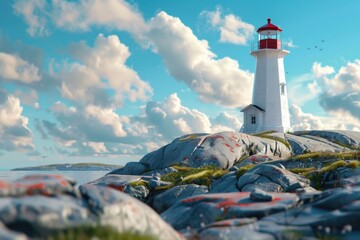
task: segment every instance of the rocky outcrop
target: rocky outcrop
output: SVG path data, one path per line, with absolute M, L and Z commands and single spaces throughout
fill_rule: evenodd
M 31 238 L 44 239 L 53 234 L 64 229 L 73 228 L 77 226 L 92 226 L 98 224 L 106 226 L 111 226 L 121 232 L 125 231 L 143 234 L 149 234 L 159 239 L 182 239 L 182 237 L 160 218 L 158 214 L 146 205 L 126 194 L 109 187 L 88 184 L 80 186 L 80 190 L 74 189 L 74 181 L 67 178 L 55 175 L 31 175 L 17 181 L 9 183 L 3 181 L 0 185 L 1 192 L 3 193 L 0 199 L 0 221 L 4 226 L 0 226 L 0 239 L 27 239 L 23 236 L 25 235 Z M 22 189 L 22 191 L 13 195 L 13 187 Z
M 138 162 L 130 162 L 124 167 L 113 171 L 109 174 L 132 175 L 160 175 L 173 170 L 170 166 L 179 165 L 194 167 L 208 166 L 212 165 L 224 169 L 229 169 L 235 165 L 238 167 L 245 166 L 249 164 L 257 164 L 262 162 L 280 159 L 287 159 L 289 157 L 311 152 L 341 152 L 345 150 L 353 150 L 360 147 L 360 133 L 351 131 L 299 131 L 292 134 L 272 133 L 266 133 L 255 136 L 234 132 L 222 132 L 214 134 L 196 134 L 186 135 L 175 139 L 170 143 L 153 152 L 146 155 Z
M 235 171 L 232 171 L 227 174 L 214 181 L 210 186 L 210 193 L 223 193 L 234 192 L 238 192 L 239 190 L 236 185 L 237 183 L 238 178 Z
M 302 176 L 295 174 L 287 170 L 283 166 L 279 164 L 278 166 L 270 164 L 262 164 L 253 168 L 248 171 L 238 179 L 237 184 L 237 188 L 241 191 L 252 191 L 256 189 L 261 189 L 268 192 L 293 192 L 316 191 L 310 185 L 310 181 Z
M 176 186 L 157 195 L 154 198 L 152 206 L 158 213 L 160 213 L 166 210 L 177 202 L 189 197 L 204 194 L 208 192 L 208 188 L 205 186 L 201 186 L 194 184 L 190 184 L 188 185 L 184 185 Z
M 311 152 L 340 152 L 345 148 L 341 146 L 326 139 L 317 137 L 314 137 L 310 135 L 305 135 L 299 136 L 290 134 L 286 134 L 286 137 L 292 148 L 293 155 L 298 155 Z
M 360 200 L 359 187 L 348 189 L 333 189 L 326 192 L 304 193 L 300 196 L 290 193 L 267 193 L 256 190 L 251 193 L 238 193 L 215 195 L 211 194 L 185 199 L 175 205 L 161 215 L 176 228 L 181 230 L 190 239 L 251 239 L 305 239 L 317 238 L 324 239 L 328 238 L 343 239 L 356 239 L 360 237 L 360 229 L 357 221 L 360 216 L 358 209 Z
M 298 197 L 294 194 L 282 194 L 274 193 L 271 201 L 253 200 L 250 198 L 251 192 L 239 192 L 235 193 L 231 193 L 211 194 L 201 195 L 185 199 L 177 203 L 165 212 L 161 214 L 162 218 L 173 226 L 176 230 L 189 229 L 201 229 L 206 227 L 207 225 L 223 219 L 244 218 L 261 218 L 270 214 L 282 211 L 294 206 L 298 201 Z
M 224 169 L 229 169 L 240 159 L 245 155 L 262 154 L 270 156 L 277 156 L 285 158 L 291 156 L 291 150 L 281 142 L 275 140 L 253 136 L 235 132 L 223 132 L 215 134 L 197 134 L 187 135 L 177 138 L 170 143 L 157 150 L 146 155 L 137 163 L 133 162 L 126 164 L 124 168 L 118 169 L 109 174 L 138 175 L 150 171 L 168 168 L 174 165 L 182 165 L 192 167 L 199 167 L 212 165 Z
M 298 131 L 294 132 L 295 135 L 302 136 L 302 137 L 307 135 L 319 137 L 327 140 L 331 142 L 339 144 L 346 148 L 359 148 L 360 146 L 360 136 L 359 132 L 354 131 L 340 130 L 331 130 L 333 131 L 325 130 L 318 131 L 312 130 L 308 131 Z
M 21 239 L 28 237 L 43 238 L 57 231 L 75 226 L 92 225 L 111 226 L 119 232 L 128 231 L 140 233 L 149 233 L 160 239 L 182 239 L 178 232 L 188 239 L 287 239 L 337 238 L 354 239 L 360 238 L 360 229 L 358 225 L 360 196 L 360 156 L 359 147 L 360 133 L 348 131 L 303 131 L 290 134 L 265 133 L 254 136 L 232 132 L 225 132 L 214 134 L 195 134 L 179 137 L 169 144 L 145 156 L 138 162 L 133 162 L 77 189 L 73 180 L 61 176 L 45 175 L 29 176 L 11 183 L 0 181 L 0 224 L 0 238 Z

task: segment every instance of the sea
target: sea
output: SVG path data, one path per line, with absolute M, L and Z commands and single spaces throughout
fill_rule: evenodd
M 93 181 L 102 177 L 110 171 L 0 171 L 0 180 L 3 180 L 9 182 L 13 181 L 27 175 L 38 174 L 54 174 L 67 176 L 77 181 L 77 182 L 76 186 Z

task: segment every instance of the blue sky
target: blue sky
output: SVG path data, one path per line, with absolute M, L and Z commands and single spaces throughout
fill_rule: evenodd
M 61 1 L 57 0 L 0 1 L 0 127 L 0 170 L 14 167 L 69 162 L 99 162 L 119 164 L 138 160 L 145 154 L 169 142 L 177 136 L 193 132 L 214 132 L 226 130 L 238 130 L 242 124 L 242 115 L 238 110 L 250 103 L 256 61 L 249 55 L 252 42 L 257 38 L 256 29 L 265 24 L 267 18 L 283 29 L 283 41 L 288 43 L 291 52 L 285 59 L 286 76 L 289 96 L 292 129 L 360 129 L 360 74 L 358 17 L 359 1 L 293 1 L 222 1 L 104 0 Z

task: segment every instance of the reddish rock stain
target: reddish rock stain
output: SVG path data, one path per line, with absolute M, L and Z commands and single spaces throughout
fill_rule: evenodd
M 119 191 L 123 192 L 125 188 L 126 187 L 122 185 L 118 185 L 111 184 L 107 185 L 107 186 Z
M 265 205 L 272 205 L 281 200 L 283 199 L 279 197 L 276 197 L 278 198 L 274 198 L 271 202 L 256 202 L 242 203 L 238 203 L 234 201 L 232 200 L 234 199 L 228 199 L 222 202 L 215 205 L 215 207 L 220 208 L 228 208 L 236 206 L 237 207 L 246 207 L 260 205 L 258 204 Z

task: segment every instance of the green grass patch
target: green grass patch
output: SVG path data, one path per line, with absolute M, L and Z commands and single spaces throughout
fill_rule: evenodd
M 189 171 L 192 171 L 194 168 L 189 167 L 185 166 L 184 166 L 175 165 L 171 167 L 179 171 L 185 172 Z
M 316 170 L 316 168 L 315 167 L 312 167 L 308 168 L 296 168 L 290 169 L 288 170 L 296 174 L 303 174 Z
M 243 161 L 249 157 L 249 156 L 250 155 L 247 154 L 243 155 L 240 159 L 239 157 L 239 161 L 238 159 L 234 165 Z
M 174 183 L 174 185 L 178 185 L 189 184 L 194 183 L 194 184 L 210 186 L 212 180 L 215 179 L 219 178 L 225 174 L 229 171 L 217 168 L 213 166 L 209 166 L 197 168 L 193 168 L 180 166 L 173 166 L 174 168 L 178 170 L 178 172 L 174 172 L 163 175 L 161 178 L 162 181 L 166 181 Z M 163 190 L 158 188 L 157 188 L 157 190 Z
M 360 159 L 360 151 L 357 151 L 353 152 L 338 152 L 340 153 L 332 152 L 317 152 L 307 153 L 300 155 L 297 156 L 293 159 L 297 160 L 314 159 L 330 159 L 349 160 L 356 160 Z
M 283 239 L 301 239 L 305 236 L 304 235 L 301 231 L 292 229 L 288 229 L 283 231 L 282 230 L 281 237 Z
M 246 166 L 241 167 L 237 170 L 236 174 L 237 178 L 239 178 L 249 170 L 253 168 L 253 167 L 257 165 L 248 165 Z
M 351 161 L 339 160 L 337 161 L 329 164 L 320 169 L 306 172 L 305 172 L 301 174 L 310 179 L 312 183 L 312 187 L 313 187 L 318 190 L 322 190 L 322 183 L 324 176 L 325 173 L 329 172 L 341 167 L 354 168 L 356 168 L 360 166 L 360 165 L 359 161 Z
M 272 134 L 270 133 L 275 133 L 278 131 L 271 130 L 270 131 L 266 131 L 258 133 L 252 134 L 253 136 L 257 136 L 262 137 L 263 135 Z
M 112 227 L 106 226 L 82 226 L 80 227 L 70 228 L 59 232 L 55 234 L 48 237 L 47 240 L 88 240 L 97 239 L 116 240 L 120 239 L 125 240 L 156 240 L 156 238 L 150 235 L 144 235 L 135 233 L 127 232 L 120 233 Z
M 349 162 L 348 163 L 347 167 L 352 168 L 358 168 L 360 166 L 360 162 L 358 161 L 354 160 Z
M 130 186 L 135 187 L 139 186 L 143 186 L 147 188 L 149 187 L 149 185 L 147 181 L 143 180 L 140 180 L 136 181 L 132 182 L 131 181 Z
M 332 171 L 340 167 L 346 167 L 348 163 L 347 162 L 343 160 L 339 160 L 339 161 L 334 162 L 326 166 L 325 166 L 319 170 L 322 173 Z
M 320 169 L 311 171 L 312 170 L 305 171 L 305 176 L 311 174 L 312 172 L 323 173 L 329 172 L 341 167 L 354 168 L 356 168 L 360 166 L 360 162 L 355 160 L 353 161 L 348 161 L 348 162 L 344 160 L 339 160 L 337 161 L 326 165 Z M 291 171 L 295 170 L 293 169 L 289 170 Z M 308 169 L 307 168 L 304 168 L 304 169 Z M 312 168 L 308 168 L 309 169 L 311 169 Z
M 175 186 L 175 184 L 168 184 L 170 185 L 160 186 L 155 188 L 156 191 L 163 191 L 171 188 Z

